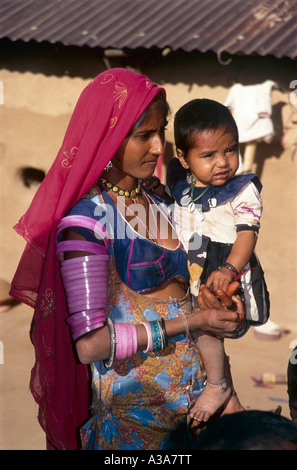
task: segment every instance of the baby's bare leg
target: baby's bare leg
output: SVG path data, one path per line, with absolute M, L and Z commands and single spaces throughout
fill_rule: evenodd
M 198 338 L 198 348 L 200 352 L 207 378 L 206 386 L 204 390 L 198 398 L 193 406 L 188 413 L 190 418 L 193 418 L 198 421 L 208 421 L 209 419 L 226 401 L 230 397 L 231 389 L 228 384 L 225 372 L 225 354 L 223 340 L 207 334 L 201 334 Z

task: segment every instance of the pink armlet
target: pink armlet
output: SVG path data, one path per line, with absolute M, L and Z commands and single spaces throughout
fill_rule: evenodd
M 87 333 L 105 325 L 106 321 L 105 309 L 107 304 L 108 284 L 108 267 L 109 259 L 108 248 L 109 244 L 105 227 L 95 220 L 91 218 L 83 216 L 68 216 L 61 220 L 58 227 L 56 237 L 56 241 L 59 234 L 67 228 L 80 226 L 93 231 L 95 235 L 98 234 L 100 239 L 104 240 L 104 245 L 82 240 L 67 240 L 56 243 L 56 257 L 61 261 L 60 266 L 60 271 L 65 291 L 69 317 L 66 321 L 70 327 L 73 339 L 77 339 Z M 85 256 L 64 260 L 64 251 L 84 251 L 92 254 L 89 256 Z
M 102 239 L 104 243 L 106 248 L 108 249 L 109 245 L 106 229 L 100 222 L 93 219 L 89 217 L 85 216 L 73 215 L 75 216 L 67 216 L 62 219 L 61 220 L 58 226 L 56 236 L 56 242 L 58 236 L 61 232 L 67 228 L 72 228 L 77 226 L 86 228 L 94 232 L 95 236 L 99 239 Z
M 104 326 L 106 320 L 105 311 L 107 303 L 108 287 L 108 267 L 109 257 L 105 255 L 90 256 L 75 258 L 68 260 L 62 261 L 60 271 L 65 291 L 68 309 L 70 316 L 67 321 L 71 329 L 73 340 L 93 330 Z
M 131 357 L 136 353 L 138 348 L 137 333 L 136 327 L 134 324 L 126 323 L 116 323 L 114 324 L 116 339 L 116 350 L 115 361 L 122 361 Z

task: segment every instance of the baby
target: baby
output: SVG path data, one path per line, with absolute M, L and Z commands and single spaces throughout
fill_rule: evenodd
M 261 184 L 257 176 L 253 174 L 235 176 L 239 163 L 238 129 L 230 111 L 223 105 L 210 99 L 195 99 L 181 107 L 175 116 L 174 127 L 175 142 L 178 159 L 174 158 L 169 165 L 167 175 L 167 189 L 175 201 L 175 222 L 178 235 L 188 253 L 191 292 L 196 306 L 201 284 L 204 284 L 217 294 L 221 291 L 225 291 L 233 280 L 240 280 L 240 293 L 246 305 L 247 325 L 251 324 L 258 325 L 266 322 L 269 316 L 269 298 L 261 266 L 254 250 L 260 225 L 260 218 L 262 213 Z M 225 375 L 224 366 L 226 356 L 222 339 L 201 332 L 198 338 L 198 344 L 207 376 L 206 387 L 189 412 L 189 416 L 198 421 L 207 421 L 216 411 L 227 403 L 232 391 Z

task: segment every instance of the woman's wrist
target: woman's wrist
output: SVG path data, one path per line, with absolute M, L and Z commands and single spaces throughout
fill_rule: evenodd
M 198 330 L 202 331 L 206 331 L 206 327 L 208 324 L 208 322 L 205 322 L 205 314 L 208 316 L 209 309 L 205 309 L 193 308 L 192 312 L 188 317 L 188 324 L 190 332 L 191 333 L 192 333 Z
M 166 323 L 166 330 L 169 338 L 175 337 L 181 334 L 184 334 L 190 338 L 188 339 L 192 339 L 192 333 L 198 330 L 203 330 L 205 326 L 203 319 L 203 311 L 199 309 L 193 309 L 192 313 L 186 315 L 182 315 L 174 319 L 168 320 Z
M 138 348 L 140 351 L 144 351 L 147 347 L 148 343 L 148 334 L 144 324 L 142 323 L 136 325 L 137 334 L 138 344 Z
M 182 334 L 187 334 L 188 327 L 185 323 L 185 316 L 182 315 L 176 318 L 172 319 L 170 319 L 165 321 L 165 325 L 166 333 L 168 338 L 173 338 Z M 188 320 L 191 315 L 192 314 L 188 315 L 187 316 L 187 322 L 188 324 Z

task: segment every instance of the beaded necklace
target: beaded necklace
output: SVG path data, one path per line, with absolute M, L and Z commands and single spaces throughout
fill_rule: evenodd
M 102 177 L 98 178 L 103 185 L 105 187 L 111 191 L 116 195 L 120 196 L 124 196 L 126 198 L 131 199 L 135 204 L 137 201 L 137 197 L 140 191 L 140 183 L 139 181 L 137 187 L 131 190 L 126 190 L 119 187 Z
M 146 223 L 143 222 L 140 217 L 134 214 L 134 212 L 120 199 L 123 197 L 130 199 L 133 203 L 137 203 L 137 196 L 140 192 L 141 188 L 139 181 L 137 188 L 130 190 L 125 190 L 113 184 L 104 178 L 100 176 L 99 180 L 107 190 L 113 194 L 118 202 L 123 205 L 130 214 L 135 216 L 136 218 L 141 224 L 145 229 L 148 239 L 153 242 L 158 244 L 157 239 L 153 235 Z M 142 189 L 142 194 L 144 198 L 146 209 L 150 210 L 150 204 L 146 194 Z M 159 234 L 158 228 L 156 223 L 156 232 Z

